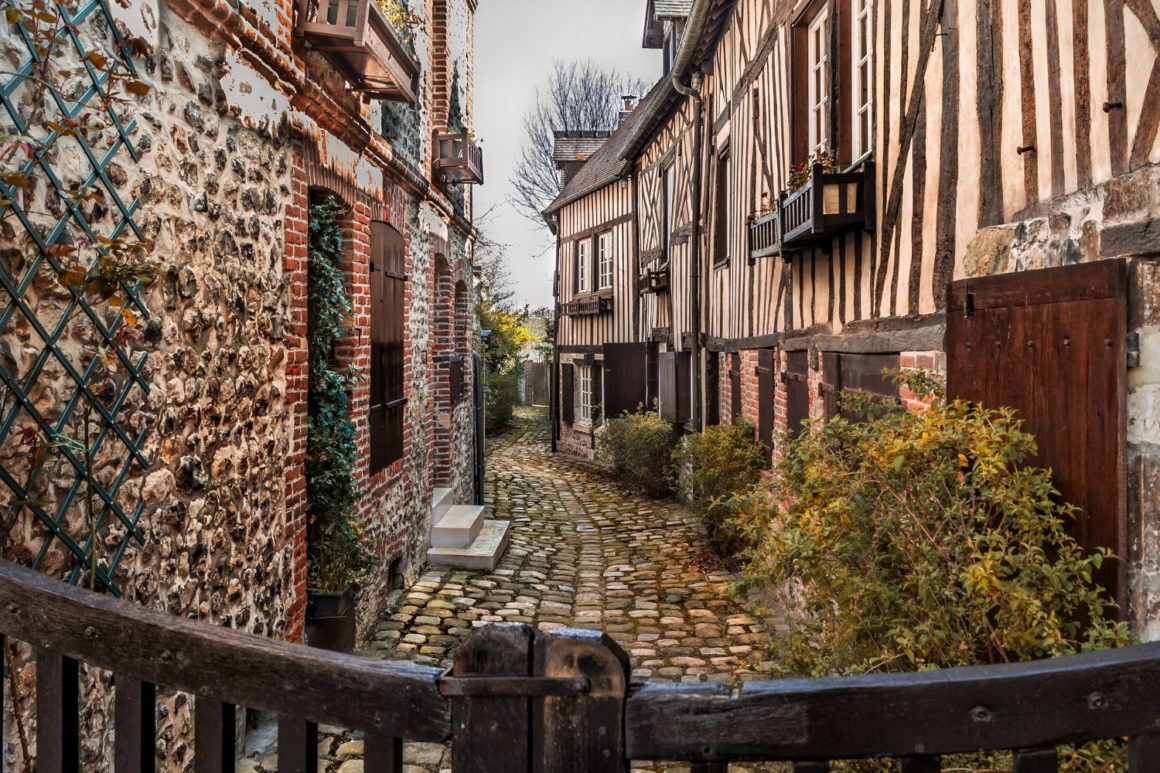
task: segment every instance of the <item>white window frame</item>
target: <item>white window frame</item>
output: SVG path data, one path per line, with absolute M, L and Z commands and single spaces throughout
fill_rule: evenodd
M 873 0 L 853 0 L 851 34 L 851 65 L 852 69 L 851 86 L 852 133 L 851 140 L 851 158 L 856 161 L 873 151 L 874 133 L 873 87 L 874 69 L 873 65 L 874 31 L 874 19 Z
M 591 288 L 591 266 L 590 243 L 587 239 L 577 242 L 577 292 L 582 293 L 590 292 Z
M 592 371 L 591 366 L 576 366 L 575 371 L 574 410 L 575 422 L 581 424 L 592 424 Z
M 829 56 L 829 20 L 828 7 L 824 5 L 810 21 L 807 28 L 808 79 L 807 94 L 809 125 L 808 123 L 808 153 L 815 156 L 828 151 Z
M 608 232 L 597 236 L 597 252 L 599 269 L 598 278 L 598 289 L 607 289 L 612 287 L 613 279 L 612 233 Z
M 663 177 L 662 181 L 664 200 L 664 238 L 663 251 L 665 263 L 669 263 L 674 226 L 675 197 L 676 179 L 675 165 L 669 165 L 662 170 Z

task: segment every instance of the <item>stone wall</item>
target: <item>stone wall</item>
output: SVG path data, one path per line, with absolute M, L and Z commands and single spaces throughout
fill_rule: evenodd
M 405 235 L 407 245 L 406 380 L 407 405 L 404 459 L 376 475 L 367 475 L 367 382 L 363 378 L 353 394 L 352 419 L 360 434 L 360 517 L 378 562 L 359 600 L 359 631 L 365 633 L 384 605 L 392 578 L 413 581 L 425 565 L 433 479 L 428 462 L 437 441 L 431 374 L 434 242 L 453 244 L 460 278 L 471 298 L 470 207 L 454 206 L 448 191 L 421 178 L 430 171 L 429 80 L 412 130 L 421 153 L 412 168 L 393 166 L 391 147 L 379 134 L 381 110 L 355 96 L 317 54 L 305 55 L 292 41 L 290 0 L 262 0 L 209 15 L 195 0 L 128 0 L 115 6 L 125 26 L 154 47 L 138 64 L 153 87 L 146 97 L 125 107 L 140 124 L 133 138 L 142 155 L 138 164 L 122 153 L 108 171 L 124 200 L 140 197 L 138 220 L 155 247 L 157 278 L 143 294 L 150 316 L 122 346 L 129 361 L 148 355 L 142 374 L 150 393 L 132 392 L 120 410 L 132 432 L 144 432 L 144 470 L 131 470 L 120 497 L 130 513 L 140 501 L 143 544 L 130 543 L 114 579 L 127 599 L 190 618 L 281 639 L 301 641 L 306 604 L 307 503 L 305 498 L 307 217 L 310 190 L 331 190 L 348 206 L 349 287 L 356 305 L 343 357 L 362 372 L 369 370 L 369 222 L 384 219 Z M 108 768 L 109 675 L 85 672 L 85 770 Z M 449 415 L 447 478 L 467 502 L 473 494 L 474 416 L 469 394 Z M 159 752 L 175 770 L 189 766 L 192 729 L 189 696 L 160 692 Z M 44 346 L 31 326 L 18 315 L 0 332 L 1 366 L 23 380 Z M 30 561 L 46 540 L 45 528 L 19 513 L 6 523 L 7 557 Z M 68 375 L 52 357 L 30 399 L 47 414 L 61 409 L 73 395 Z M 42 321 L 57 316 L 71 299 L 47 265 L 30 288 L 28 299 Z M 92 360 L 98 343 L 88 322 L 67 326 L 60 349 L 82 364 Z M 53 460 L 32 494 L 60 504 L 73 478 Z M 107 442 L 94 461 L 95 477 L 107 484 L 122 469 L 124 446 Z M 17 653 L 18 715 L 29 716 L 33 674 L 26 647 Z M 0 234 L 6 271 L 19 276 L 27 265 L 28 244 Z M 125 530 L 110 518 L 98 534 L 98 560 L 104 566 L 119 546 Z M 27 470 L 27 449 L 6 442 L 0 449 L 0 463 L 16 476 Z M 63 578 L 75 563 L 59 545 L 48 549 L 43 571 Z M 3 754 L 10 767 L 19 766 L 13 713 L 5 717 Z M 62 523 L 79 540 L 89 532 L 80 499 Z M 118 210 L 106 199 L 90 215 L 98 231 L 111 228 Z M 466 330 L 468 363 L 478 327 L 470 303 L 458 323 Z M 34 207 L 59 217 L 61 203 L 42 186 Z M 417 47 L 426 73 L 431 73 L 430 32 L 420 31 Z M 469 30 L 456 32 L 460 55 L 470 60 Z M 473 5 L 467 3 L 453 24 L 469 24 Z M 81 438 L 85 424 L 75 417 L 67 432 Z M 122 364 L 109 383 L 124 386 L 127 377 Z M 0 485 L 0 504 L 14 504 L 8 489 Z M 114 311 L 99 307 L 107 323 Z M 470 79 L 462 97 L 470 104 Z

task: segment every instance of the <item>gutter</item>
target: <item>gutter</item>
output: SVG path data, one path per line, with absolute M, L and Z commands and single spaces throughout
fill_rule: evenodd
M 690 244 L 691 285 L 691 316 L 692 350 L 691 354 L 693 379 L 692 392 L 693 407 L 692 414 L 693 431 L 702 432 L 702 381 L 701 302 L 701 224 L 702 216 L 701 205 L 703 181 L 704 109 L 703 99 L 700 93 L 704 77 L 698 72 L 693 72 L 688 85 L 680 81 L 674 76 L 672 83 L 677 92 L 692 100 L 694 106 L 692 164 L 692 171 L 690 187 L 690 200 L 692 215 L 692 232 Z
M 621 161 L 630 161 L 635 157 L 638 146 L 650 132 L 651 123 L 661 114 L 662 110 L 674 92 L 681 91 L 675 84 L 684 79 L 686 71 L 692 62 L 696 47 L 708 18 L 708 12 L 713 0 L 695 0 L 688 19 L 683 37 L 667 81 L 649 105 L 647 111 L 630 136 L 625 149 L 620 156 Z

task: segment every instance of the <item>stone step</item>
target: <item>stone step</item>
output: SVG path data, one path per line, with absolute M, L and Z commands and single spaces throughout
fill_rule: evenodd
M 446 510 L 436 525 L 432 527 L 431 541 L 432 547 L 449 548 L 467 548 L 478 536 L 483 526 L 484 518 L 484 507 L 479 505 L 453 505 Z
M 437 524 L 449 508 L 455 505 L 452 489 L 436 487 L 433 492 L 431 510 L 432 524 L 433 526 Z
M 482 528 L 477 538 L 466 548 L 444 548 L 432 547 L 428 553 L 428 560 L 431 564 L 466 569 L 490 571 L 494 570 L 507 547 L 510 537 L 510 520 L 484 520 Z

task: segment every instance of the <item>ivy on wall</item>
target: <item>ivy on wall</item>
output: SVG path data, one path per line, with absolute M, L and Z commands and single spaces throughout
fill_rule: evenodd
M 350 395 L 356 376 L 352 368 L 340 368 L 337 363 L 337 344 L 345 334 L 344 323 L 352 308 L 342 267 L 343 241 L 339 220 L 342 205 L 332 196 L 310 208 L 308 256 L 308 315 L 309 417 L 306 468 L 309 522 L 309 587 L 316 591 L 339 592 L 354 583 L 369 564 L 369 556 L 362 544 L 360 530 L 353 517 L 359 493 L 354 478 L 357 455 L 356 433 L 349 417 Z

